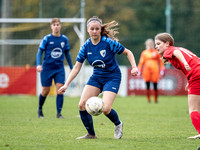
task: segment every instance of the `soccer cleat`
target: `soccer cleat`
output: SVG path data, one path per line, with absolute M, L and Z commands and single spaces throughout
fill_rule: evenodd
M 193 137 L 189 137 L 186 139 L 200 139 L 200 133 L 199 135 L 191 136 Z
M 75 138 L 78 139 L 97 139 L 97 136 L 95 135 L 87 134 L 81 137 Z
M 44 116 L 42 110 L 43 109 L 38 109 L 38 118 L 44 118 Z
M 59 119 L 64 119 L 64 118 L 61 114 L 57 114 L 56 118 L 57 117 Z
M 114 137 L 116 139 L 121 139 L 121 138 L 123 134 L 123 125 L 122 121 L 119 125 L 115 126 L 115 130 Z

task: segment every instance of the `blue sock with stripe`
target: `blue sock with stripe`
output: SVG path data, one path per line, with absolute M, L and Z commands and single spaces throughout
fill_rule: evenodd
M 44 104 L 46 97 L 43 97 L 40 93 L 39 98 L 39 109 L 41 110 Z
M 86 111 L 79 111 L 81 119 L 86 129 L 90 135 L 95 135 L 95 133 L 93 125 L 93 120 L 91 115 L 85 110 Z
M 121 123 L 118 116 L 117 112 L 113 109 L 111 109 L 111 112 L 107 115 L 106 115 L 116 126 L 120 124 Z
M 63 96 L 64 98 L 63 94 L 61 95 L 57 95 L 56 100 L 57 114 L 60 114 L 63 106 L 63 98 L 64 100 Z

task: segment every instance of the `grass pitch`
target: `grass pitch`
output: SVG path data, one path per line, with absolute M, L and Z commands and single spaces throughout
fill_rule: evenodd
M 80 119 L 79 115 L 78 106 L 79 98 L 73 98 L 65 97 L 64 105 L 62 113 L 65 119 L 56 119 L 56 106 L 55 97 L 47 97 L 43 110 L 45 117 L 44 119 L 38 119 L 37 117 L 38 97 L 32 96 L 0 96 L 0 149 L 3 150 L 102 150 L 106 149 L 113 150 L 188 150 L 196 150 L 199 145 L 200 147 L 200 140 L 186 140 L 187 137 L 198 134 L 192 125 L 188 111 L 187 96 L 160 96 L 158 104 L 153 103 L 149 104 L 144 96 L 128 97 L 117 97 L 114 103 L 113 108 L 117 111 L 120 118 L 124 124 L 124 133 L 122 139 L 118 140 L 113 139 L 114 131 L 114 125 L 103 115 L 93 117 L 95 131 L 98 137 L 96 140 L 76 140 L 76 137 L 82 136 L 86 134 L 86 131 Z

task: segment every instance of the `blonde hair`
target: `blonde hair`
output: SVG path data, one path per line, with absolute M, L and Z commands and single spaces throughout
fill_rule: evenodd
M 146 40 L 145 43 L 146 49 L 154 49 L 154 43 L 153 39 L 150 38 Z
M 106 36 L 111 38 L 117 41 L 118 41 L 118 38 L 114 36 L 119 33 L 118 30 L 119 29 L 114 27 L 118 26 L 118 23 L 116 21 L 112 21 L 108 23 L 102 24 L 102 20 L 97 17 L 98 16 L 94 16 L 87 21 L 87 26 L 88 28 L 91 22 L 95 22 L 99 23 L 99 24 L 101 27 L 101 36 Z
M 155 40 L 159 40 L 165 43 L 168 42 L 169 42 L 170 47 L 171 46 L 174 46 L 174 40 L 172 36 L 168 33 L 160 33 L 155 36 Z
M 53 23 L 59 22 L 61 25 L 61 22 L 59 18 L 52 18 L 51 23 L 50 21 L 50 25 L 55 24 Z

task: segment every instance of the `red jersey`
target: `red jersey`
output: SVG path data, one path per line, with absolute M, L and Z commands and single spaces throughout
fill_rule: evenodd
M 163 56 L 165 58 L 176 68 L 183 71 L 184 74 L 186 75 L 189 82 L 194 80 L 196 79 L 200 79 L 200 59 L 194 54 L 190 51 L 184 48 L 180 47 L 178 47 L 171 46 L 167 48 L 164 53 Z M 187 71 L 184 66 L 182 62 L 177 58 L 174 55 L 173 57 L 173 53 L 175 50 L 179 50 L 182 54 L 187 62 L 191 69 L 191 71 Z

